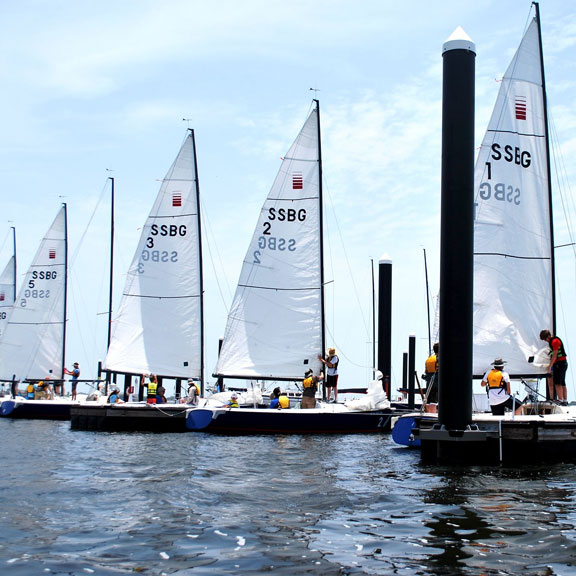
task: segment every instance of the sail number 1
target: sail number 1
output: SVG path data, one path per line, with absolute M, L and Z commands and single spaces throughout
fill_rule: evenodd
M 268 219 L 263 222 L 263 229 L 262 234 L 258 239 L 258 247 L 253 253 L 253 263 L 260 264 L 263 250 L 280 251 L 295 251 L 297 247 L 296 239 L 292 238 L 278 237 L 272 234 L 272 225 L 274 221 L 285 222 L 304 222 L 306 219 L 306 209 L 280 208 L 273 207 L 268 209 Z

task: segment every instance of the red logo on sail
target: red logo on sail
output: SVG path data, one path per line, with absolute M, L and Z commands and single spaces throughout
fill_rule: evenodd
M 301 172 L 296 172 L 298 173 L 293 173 L 293 179 L 292 177 L 293 183 L 293 189 L 295 190 L 299 189 L 303 189 L 303 176 Z
M 525 97 L 521 96 L 516 96 L 515 101 L 515 116 L 517 120 L 527 120 L 527 101 Z
M 5 293 L 0 293 L 0 301 L 5 301 Z
M 49 259 L 56 259 L 56 250 L 52 248 L 53 249 L 49 249 Z
M 181 193 L 173 193 L 172 198 L 172 206 L 175 207 L 181 207 L 182 205 L 182 197 Z

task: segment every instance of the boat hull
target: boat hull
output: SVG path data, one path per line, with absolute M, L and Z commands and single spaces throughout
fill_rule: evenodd
M 438 424 L 438 419 L 432 415 L 407 414 L 397 420 L 394 425 L 392 433 L 395 442 L 402 445 L 420 448 L 422 452 L 422 459 L 426 461 L 438 461 L 444 447 L 450 444 L 450 454 L 459 453 L 462 461 L 472 458 L 474 463 L 495 464 L 499 463 L 512 464 L 550 461 L 576 461 L 576 413 L 568 410 L 562 413 L 550 413 L 497 416 L 489 414 L 475 414 L 469 431 L 444 431 Z
M 186 432 L 186 411 L 188 406 L 181 404 L 162 404 L 152 405 L 144 403 L 128 403 L 117 405 L 99 405 L 91 406 L 83 405 L 73 407 L 71 411 L 71 429 L 80 430 L 113 431 L 140 431 L 163 432 Z
M 70 420 L 71 407 L 75 405 L 75 401 L 63 400 L 38 400 L 13 399 L 9 400 L 4 400 L 0 406 L 0 417 L 19 419 L 67 420 Z
M 281 410 L 269 409 L 223 409 L 195 408 L 189 410 L 186 419 L 187 430 L 228 434 L 320 434 L 382 433 L 391 431 L 391 416 L 396 413 L 390 409 L 374 411 L 345 411 L 333 412 L 315 409 L 306 410 L 296 409 Z

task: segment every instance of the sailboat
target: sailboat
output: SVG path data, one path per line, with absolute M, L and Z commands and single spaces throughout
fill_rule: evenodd
M 189 130 L 179 151 L 162 184 L 142 231 L 139 243 L 129 269 L 118 311 L 114 316 L 110 342 L 104 365 L 107 372 L 127 375 L 127 383 L 132 377 L 147 374 L 156 374 L 160 384 L 167 379 L 175 380 L 178 388 L 181 380 L 192 379 L 202 383 L 204 379 L 203 292 L 202 257 L 199 190 L 194 130 Z M 184 429 L 185 406 L 178 404 L 154 406 L 143 402 L 129 402 L 118 405 L 98 407 L 84 405 L 72 410 L 72 428 L 127 429 Z
M 16 272 L 17 268 L 16 261 L 16 243 L 15 228 L 12 226 L 13 246 L 13 254 L 10 258 L 0 277 L 0 339 L 1 339 L 7 325 L 9 316 L 16 299 Z
M 67 207 L 64 203 L 43 239 L 26 275 L 8 318 L 0 342 L 0 381 L 25 383 L 41 381 L 48 378 L 57 382 L 64 379 L 64 357 L 66 337 L 67 261 Z M 49 401 L 39 400 L 29 401 L 19 398 L 2 402 L 0 416 L 65 419 L 69 417 L 70 400 Z
M 254 234 L 248 248 L 231 308 L 214 376 L 226 378 L 301 382 L 310 368 L 316 375 L 322 370 L 319 356 L 325 348 L 324 323 L 324 301 L 322 187 L 322 172 L 319 101 L 314 100 L 314 106 L 298 135 L 283 159 L 278 173 L 261 211 Z M 390 419 L 381 411 L 366 411 L 339 404 L 331 404 L 319 409 L 302 410 L 292 409 L 239 408 L 229 409 L 208 406 L 191 409 L 187 418 L 187 427 L 191 430 L 238 432 L 289 432 L 382 431 Z M 389 406 L 380 384 L 379 404 Z
M 475 165 L 476 210 L 474 224 L 474 277 L 473 376 L 481 379 L 495 358 L 504 358 L 511 379 L 536 379 L 546 377 L 549 355 L 546 347 L 542 349 L 539 334 L 541 329 L 555 328 L 555 306 L 553 222 L 546 98 L 538 3 L 534 3 L 536 14 L 526 30 L 520 45 L 502 80 L 495 106 Z M 500 444 L 500 453 L 508 447 L 502 430 L 514 428 L 508 457 L 532 459 L 538 455 L 547 457 L 576 455 L 576 420 L 568 409 L 549 402 L 528 402 L 523 407 L 524 414 L 500 417 L 476 413 L 473 417 L 474 424 Z M 429 427 L 438 420 L 433 414 L 403 416 L 394 425 L 392 433 L 396 443 L 419 447 L 419 430 Z

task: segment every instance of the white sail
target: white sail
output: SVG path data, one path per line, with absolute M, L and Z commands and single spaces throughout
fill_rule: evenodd
M 301 379 L 308 368 L 319 368 L 317 357 L 322 351 L 323 342 L 321 212 L 319 114 L 317 107 L 311 113 L 298 136 L 283 160 L 278 174 L 261 211 L 257 226 L 245 258 L 238 285 L 229 315 L 217 366 L 215 371 L 219 376 L 268 379 Z
M 139 374 L 152 373 L 165 376 L 202 379 L 202 285 L 199 204 L 194 134 L 191 130 L 165 178 L 146 222 L 134 257 L 128 272 L 122 299 L 114 319 L 111 341 L 104 366 L 109 371 Z
M 16 280 L 15 275 L 15 256 L 12 256 L 8 262 L 4 270 L 0 276 L 0 338 L 2 337 L 11 311 L 15 300 L 15 291 L 14 289 Z
M 528 28 L 517 52 L 503 78 L 495 107 L 478 158 L 475 171 L 476 203 L 474 238 L 474 337 L 473 369 L 476 376 L 481 376 L 495 358 L 500 357 L 507 361 L 506 369 L 513 375 L 529 375 L 542 373 L 542 368 L 531 361 L 541 347 L 539 333 L 541 329 L 553 329 L 553 249 L 551 235 L 551 219 L 544 106 L 544 96 L 538 25 L 535 19 Z
M 0 362 L 0 380 L 10 380 L 15 376 L 17 380 L 34 379 L 42 379 L 48 376 L 58 379 L 63 377 L 63 356 L 65 336 L 66 293 L 67 269 L 67 228 L 66 205 L 63 205 L 42 241 L 18 294 L 0 343 L 2 351 Z

